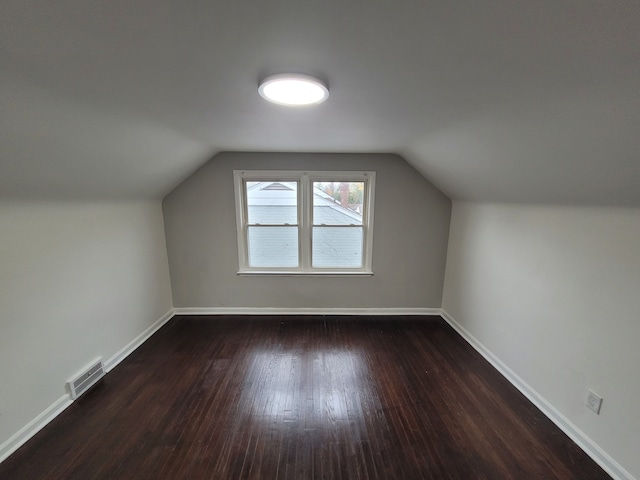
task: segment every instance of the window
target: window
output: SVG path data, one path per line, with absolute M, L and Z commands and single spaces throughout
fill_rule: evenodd
M 371 274 L 373 212 L 375 172 L 302 172 L 280 171 L 234 171 L 239 259 L 239 273 L 298 274 Z

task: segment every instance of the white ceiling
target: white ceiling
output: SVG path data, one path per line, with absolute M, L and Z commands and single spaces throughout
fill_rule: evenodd
M 0 10 L 0 196 L 95 198 L 161 197 L 219 151 L 395 152 L 401 155 L 453 199 L 490 201 L 598 204 L 640 206 L 640 1 L 526 1 L 326 0 L 214 0 L 200 1 L 138 0 L 2 0 Z M 318 74 L 329 80 L 331 98 L 315 108 L 292 110 L 266 103 L 256 94 L 259 77 L 283 71 Z

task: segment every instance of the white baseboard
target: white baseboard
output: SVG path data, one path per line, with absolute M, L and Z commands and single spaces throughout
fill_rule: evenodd
M 73 401 L 68 394 L 61 397 L 7 440 L 0 445 L 0 463 L 7 458 L 73 403 Z M 129 355 L 169 320 L 173 317 L 174 313 L 173 309 L 171 309 L 117 353 L 105 362 L 105 371 L 108 372 L 111 370 Z
M 174 308 L 165 313 L 165 314 L 118 352 L 105 362 L 105 371 L 108 373 L 147 340 L 151 336 L 165 324 L 174 316 Z
M 420 307 L 412 308 L 304 308 L 283 308 L 261 307 L 180 307 L 174 309 L 174 315 L 353 315 L 375 316 L 386 315 L 392 316 L 407 315 L 412 315 L 425 316 L 434 315 L 441 316 L 441 308 L 424 308 Z
M 63 411 L 73 403 L 69 395 L 64 395 L 17 432 L 0 446 L 0 463 L 8 457 L 37 433 Z
M 144 331 L 104 363 L 105 371 L 108 373 L 141 345 L 175 315 L 378 315 L 426 315 L 441 315 L 441 308 L 267 308 L 251 307 L 247 308 L 237 307 L 195 307 L 193 308 L 179 308 L 171 309 Z M 60 398 L 12 436 L 0 446 L 0 462 L 2 462 L 43 428 L 73 403 L 68 393 Z
M 570 421 L 558 411 L 538 393 L 508 367 L 445 311 L 440 308 L 291 308 L 193 307 L 171 309 L 122 349 L 105 362 L 106 373 L 110 371 L 141 345 L 175 315 L 376 315 L 422 315 L 426 316 L 435 315 L 441 316 L 476 350 L 528 399 L 608 473 L 615 479 L 624 480 L 637 480 Z M 69 395 L 64 395 L 12 436 L 0 446 L 0 462 L 3 461 L 73 403 Z
M 494 367 L 513 385 L 546 416 L 612 477 L 617 480 L 637 480 L 620 465 L 575 425 L 550 404 L 547 400 L 522 379 L 480 342 L 451 316 L 445 310 L 441 310 L 442 318 Z

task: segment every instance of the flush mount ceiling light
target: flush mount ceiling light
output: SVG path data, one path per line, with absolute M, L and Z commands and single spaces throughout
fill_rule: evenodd
M 325 84 L 316 78 L 307 75 L 297 74 L 280 74 L 267 77 L 261 83 L 258 90 L 260 95 L 265 99 L 273 103 L 289 106 L 298 106 L 315 105 L 323 102 L 329 97 L 329 91 Z

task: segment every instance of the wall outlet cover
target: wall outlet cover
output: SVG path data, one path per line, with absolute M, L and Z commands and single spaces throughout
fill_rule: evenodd
M 590 390 L 587 392 L 587 397 L 585 402 L 586 406 L 597 414 L 599 414 L 601 409 L 602 401 L 602 397 Z

